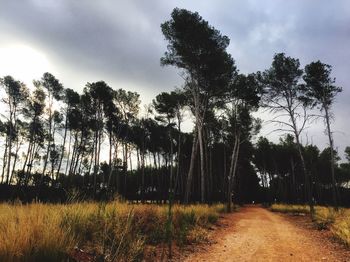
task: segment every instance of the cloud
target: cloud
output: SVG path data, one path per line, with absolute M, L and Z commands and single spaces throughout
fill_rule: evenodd
M 85 83 L 104 79 L 115 88 L 131 89 L 138 92 L 147 103 L 158 93 L 181 85 L 182 81 L 175 68 L 161 68 L 159 60 L 167 47 L 160 30 L 160 24 L 169 18 L 173 7 L 186 8 L 193 11 L 198 11 L 201 16 L 232 40 L 228 49 L 234 58 L 241 72 L 248 73 L 266 69 L 270 66 L 274 53 L 282 52 L 299 59 L 303 65 L 318 59 L 333 66 L 333 72 L 339 86 L 343 86 L 344 90 L 334 107 L 335 122 L 334 129 L 343 131 L 334 134 L 336 143 L 342 145 L 339 149 L 342 151 L 345 145 L 350 145 L 348 130 L 350 126 L 348 119 L 350 94 L 349 88 L 350 80 L 348 65 L 350 58 L 350 3 L 345 0 L 326 1 L 306 0 L 296 0 L 292 1 L 278 0 L 262 1 L 258 0 L 240 1 L 223 0 L 219 1 L 201 0 L 188 1 L 182 0 L 174 0 L 164 1 L 160 0 L 144 1 L 129 0 L 115 1 L 83 1 L 65 0 L 59 1 L 49 0 L 8 1 L 0 0 L 0 29 L 2 33 L 0 41 L 0 45 L 23 44 L 43 53 L 54 67 L 58 76 L 66 86 L 81 90 Z M 318 123 L 312 130 L 321 146 L 326 146 L 326 140 L 323 136 L 323 123 Z

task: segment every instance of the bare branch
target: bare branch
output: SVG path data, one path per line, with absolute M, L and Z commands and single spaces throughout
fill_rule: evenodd
M 265 122 L 269 123 L 270 122 L 271 123 L 283 125 L 285 125 L 292 128 L 293 130 L 293 125 L 290 124 L 290 123 L 282 121 L 276 120 L 269 120 Z
M 269 135 L 275 132 L 287 132 L 294 133 L 294 130 L 286 129 L 279 128 L 279 129 L 272 130 L 272 131 L 267 134 L 268 135 Z

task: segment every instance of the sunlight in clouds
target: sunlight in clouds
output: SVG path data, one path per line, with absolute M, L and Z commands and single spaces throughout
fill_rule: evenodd
M 14 45 L 4 46 L 0 47 L 0 77 L 7 75 L 11 75 L 15 78 L 27 84 L 31 84 L 33 79 L 39 79 L 44 72 L 50 71 L 52 67 L 44 54 L 36 50 L 29 46 L 25 45 L 20 45 L 16 44 Z

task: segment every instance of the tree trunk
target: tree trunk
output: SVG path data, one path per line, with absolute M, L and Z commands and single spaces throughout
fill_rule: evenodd
M 205 168 L 204 147 L 203 134 L 203 128 L 201 124 L 199 124 L 198 127 L 198 135 L 200 154 L 200 164 L 201 174 L 200 178 L 201 198 L 201 203 L 204 203 L 205 201 L 205 181 L 206 177 Z
M 68 167 L 70 163 L 70 159 L 71 147 L 71 142 L 72 138 L 71 133 L 70 131 L 69 140 L 68 149 L 67 158 L 65 171 L 64 175 L 65 174 L 66 177 L 67 175 Z
M 33 165 L 34 159 L 35 161 L 36 153 L 37 153 L 39 148 L 39 144 L 38 143 L 34 143 L 33 146 L 32 151 L 30 153 L 30 160 L 27 170 L 28 177 L 30 175 L 32 171 Z
M 48 138 L 47 149 L 46 156 L 42 173 L 41 180 L 41 184 L 43 181 L 43 180 L 46 170 L 49 156 L 51 144 L 51 140 L 52 126 L 52 105 L 51 96 L 49 93 L 49 120 L 48 118 L 49 124 L 49 131 Z
M 69 175 L 73 174 L 73 170 L 75 162 L 77 151 L 78 136 L 77 131 L 74 135 L 74 139 L 72 155 L 70 163 L 68 175 Z
M 312 194 L 310 185 L 309 174 L 308 174 L 304 158 L 302 151 L 302 148 L 299 137 L 299 133 L 296 122 L 294 111 L 291 107 L 289 101 L 288 102 L 288 110 L 292 124 L 293 129 L 297 145 L 297 147 L 302 166 L 303 174 L 304 172 L 305 188 L 305 196 L 307 197 L 310 210 L 311 217 L 313 217 L 314 213 L 314 207 L 312 198 Z
M 9 184 L 11 167 L 12 150 L 12 146 L 13 138 L 12 138 L 16 131 L 17 126 L 16 115 L 16 106 L 12 107 L 11 102 L 9 102 L 10 108 L 9 130 L 8 142 L 8 146 L 7 169 L 6 180 L 6 184 Z M 18 136 L 17 139 L 18 141 Z
M 221 182 L 222 182 L 222 199 L 224 202 L 225 196 L 225 192 L 227 192 L 227 188 L 226 187 L 227 185 L 226 180 L 228 176 L 227 175 L 227 158 L 226 147 L 224 143 L 223 145 L 223 178 Z
M 31 149 L 32 143 L 33 142 L 29 141 L 28 148 L 27 147 L 27 152 L 24 163 L 23 162 L 22 173 L 24 174 L 26 166 L 27 166 L 28 161 L 29 157 L 29 153 Z
M 57 170 L 56 176 L 58 177 L 61 167 L 62 163 L 65 150 L 66 139 L 67 135 L 68 125 L 67 127 L 68 121 L 68 115 L 66 114 L 65 124 L 65 128 L 63 142 L 62 147 L 61 154 L 58 167 Z
M 11 164 L 12 150 L 12 121 L 10 124 L 11 127 L 9 132 L 8 145 L 8 150 L 7 163 L 6 167 L 7 165 L 6 180 L 6 184 L 9 184 L 9 180 Z
M 128 143 L 126 142 L 124 142 L 124 159 L 123 163 L 124 181 L 124 196 L 126 196 L 127 192 L 127 175 L 128 165 L 127 161 L 128 151 Z M 120 188 L 120 185 L 119 186 Z
M 98 159 L 97 161 L 98 144 L 98 133 L 99 132 L 95 131 L 95 135 L 94 148 L 94 159 L 93 176 L 93 191 L 94 197 L 96 196 L 97 176 L 97 168 Z
M 180 179 L 180 171 L 181 165 L 180 167 L 181 161 L 180 159 L 181 155 L 181 134 L 180 123 L 179 126 L 178 133 L 179 131 L 178 140 L 178 144 L 177 161 L 177 166 L 176 173 L 175 186 L 174 190 L 176 193 L 176 187 L 178 187 L 180 192 L 182 192 L 182 187 Z
M 145 192 L 145 155 L 144 148 L 142 148 L 141 157 L 141 202 L 144 203 L 145 199 L 145 194 L 144 196 Z
M 295 170 L 294 160 L 293 157 L 290 160 L 291 167 L 292 183 L 292 192 L 294 200 L 298 199 L 297 198 L 296 185 Z
M 137 162 L 137 169 L 140 169 L 141 168 L 140 161 L 140 149 L 136 148 Z
M 28 184 L 31 170 L 31 167 L 33 163 L 33 156 L 35 152 L 35 149 L 36 145 L 35 141 L 33 141 L 29 152 L 28 155 L 29 153 L 28 159 L 28 163 L 26 167 L 25 178 L 25 186 L 29 185 Z
M 209 185 L 209 190 L 210 198 L 208 199 L 212 199 L 213 195 L 213 188 L 214 182 L 212 168 L 212 161 L 213 163 L 212 156 L 212 145 L 209 149 L 209 159 L 208 163 L 209 162 L 208 166 L 209 170 L 208 169 Z
M 239 144 L 238 136 L 236 134 L 236 136 L 233 149 L 232 152 L 230 164 L 230 167 L 228 176 L 227 195 L 227 212 L 231 212 L 232 210 L 232 189 L 234 176 L 235 168 L 235 163 L 237 151 Z
M 157 170 L 158 169 L 156 157 L 156 153 L 154 152 L 152 152 L 153 158 L 153 164 L 155 169 Z
M 334 148 L 333 139 L 330 125 L 330 121 L 329 116 L 328 107 L 324 105 L 325 115 L 327 128 L 327 132 L 329 140 L 330 149 L 331 161 L 331 166 L 332 186 L 332 192 L 333 204 L 336 210 L 338 210 L 338 204 L 336 190 L 335 171 L 335 167 Z
M 110 189 L 111 179 L 114 169 L 114 163 L 112 161 L 112 143 L 113 145 L 112 140 L 113 142 L 112 137 L 112 132 L 110 132 L 109 135 L 109 165 L 110 169 L 108 178 L 107 187 L 108 191 Z M 116 148 L 115 150 L 117 150 Z
M 124 164 L 123 162 L 125 171 L 126 172 L 128 168 L 127 158 L 128 160 L 128 145 L 126 141 L 124 144 L 124 149 L 125 147 L 124 152 Z
M 189 203 L 189 197 L 190 197 L 192 181 L 194 168 L 196 156 L 197 154 L 198 145 L 197 132 L 197 125 L 195 128 L 193 140 L 191 158 L 190 165 L 187 177 L 186 184 L 185 192 L 184 203 L 187 204 Z
M 306 195 L 308 199 L 308 202 L 310 209 L 311 216 L 313 217 L 314 213 L 314 207 L 312 197 L 311 188 L 309 179 L 309 175 L 307 172 L 306 166 L 302 151 L 300 142 L 299 141 L 299 136 L 297 135 L 296 137 L 298 150 L 300 158 L 302 164 L 302 168 L 304 173 L 305 183 Z
M 12 180 L 15 170 L 18 157 L 18 153 L 20 149 L 20 144 L 17 138 L 16 145 L 16 151 L 14 159 L 12 166 L 12 169 L 11 174 L 9 180 L 9 184 L 13 183 L 12 182 Z
M 5 177 L 5 173 L 7 161 L 7 157 L 8 143 L 8 136 L 6 136 L 5 144 L 5 148 L 3 158 L 2 174 L 2 178 L 1 181 L 3 184 Z
M 172 256 L 172 206 L 174 194 L 173 189 L 173 182 L 172 184 L 173 178 L 173 144 L 171 130 L 169 130 L 170 142 L 170 172 L 169 191 L 169 197 L 168 216 L 168 225 L 167 229 L 168 233 L 168 256 L 171 260 Z
M 72 172 L 73 174 L 77 174 L 77 170 L 79 162 L 82 162 L 78 160 L 82 159 L 81 158 L 81 156 L 83 152 L 82 151 L 84 150 L 82 150 L 84 142 L 84 136 L 83 132 L 81 132 L 79 145 L 77 146 L 77 150 L 75 151 L 77 151 L 75 159 L 75 163 L 74 163 Z M 79 172 L 78 174 L 80 174 Z
M 131 158 L 132 154 L 132 149 L 130 149 L 129 152 L 129 158 L 128 156 L 129 160 L 130 170 L 132 171 L 133 170 L 132 161 L 132 156 Z
M 172 194 L 173 186 L 173 146 L 171 130 L 169 131 L 170 141 L 170 154 L 169 158 L 170 166 L 170 173 L 169 190 L 169 194 Z

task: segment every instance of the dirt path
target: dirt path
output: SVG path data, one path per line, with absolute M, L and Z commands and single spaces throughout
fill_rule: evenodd
M 290 220 L 293 219 L 280 214 L 274 213 L 260 207 L 251 206 L 242 208 L 239 212 L 227 216 L 223 219 L 224 227 L 216 231 L 211 238 L 216 242 L 209 247 L 197 251 L 185 260 L 189 262 L 198 261 L 298 261 L 350 261 L 350 252 L 344 250 L 341 252 L 337 252 L 337 244 L 329 240 L 315 235 L 314 230 L 301 227 Z

